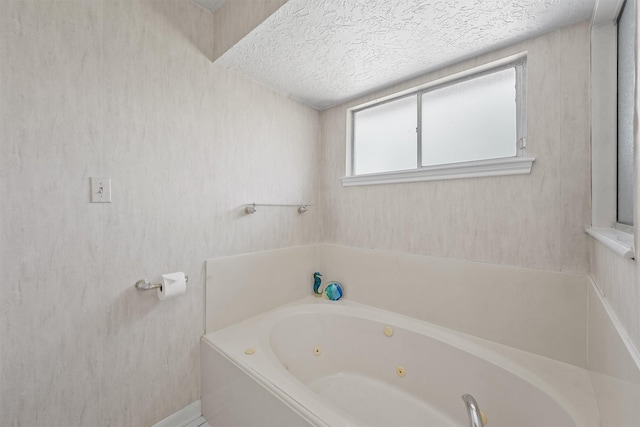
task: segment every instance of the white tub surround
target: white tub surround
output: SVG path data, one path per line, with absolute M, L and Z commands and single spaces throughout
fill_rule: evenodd
M 202 418 L 202 414 L 201 401 L 199 400 L 190 404 L 178 411 L 172 414 L 161 421 L 153 425 L 152 427 L 200 427 L 205 422 Z
M 455 332 L 444 328 L 345 300 L 331 302 L 310 296 L 300 301 L 204 336 L 201 345 L 203 381 L 203 413 L 211 425 L 250 426 L 249 418 L 265 417 L 272 413 L 289 412 L 288 423 L 277 425 L 357 426 L 420 425 L 460 426 L 468 422 L 461 394 L 472 393 L 493 426 L 598 426 L 598 418 L 587 370 Z M 243 405 L 244 395 L 259 399 L 249 415 Z M 216 360 L 224 365 L 225 369 L 206 365 Z M 233 393 L 236 384 L 243 384 L 242 393 Z
M 632 426 L 638 424 L 638 402 L 640 402 L 640 356 L 609 303 L 601 294 L 594 281 L 589 289 L 589 371 L 599 411 L 602 426 Z
M 623 258 L 595 239 L 591 239 L 590 243 L 591 261 L 591 276 L 595 284 L 604 298 L 618 322 L 622 331 L 628 336 L 635 349 L 640 349 L 640 265 L 637 260 Z
M 206 261 L 206 333 L 211 332 L 308 295 L 312 292 L 313 272 L 321 271 L 321 245 L 306 245 L 211 259 Z
M 343 284 L 349 299 L 423 320 L 486 339 L 582 367 L 586 367 L 587 301 L 587 280 L 585 276 L 436 257 L 423 256 L 397 252 L 364 249 L 338 245 L 323 245 L 323 268 L 327 275 Z
M 255 379 L 248 375 L 228 357 L 218 351 L 203 339 L 201 343 L 200 358 L 202 377 L 201 383 L 203 400 L 203 416 L 211 425 L 241 427 L 253 427 L 257 426 L 274 427 L 297 427 L 314 425 L 307 422 L 305 418 L 293 411 L 288 403 L 280 399 L 277 394 L 257 383 Z M 271 424 L 267 423 L 266 420 L 271 420 Z
M 348 299 L 405 315 L 581 367 L 586 367 L 587 303 L 587 280 L 585 276 L 435 257 L 326 244 L 316 244 L 207 260 L 207 332 L 213 331 L 311 294 L 314 271 L 323 273 L 323 283 L 333 280 L 340 282 Z

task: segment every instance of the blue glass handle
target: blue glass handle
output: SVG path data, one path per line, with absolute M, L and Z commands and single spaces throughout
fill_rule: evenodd
M 336 301 L 340 299 L 343 295 L 343 291 L 341 285 L 337 282 L 333 281 L 328 284 L 325 288 L 324 292 L 327 297 L 329 300 Z
M 314 281 L 313 290 L 315 296 L 320 296 L 325 294 L 329 300 L 335 301 L 340 299 L 343 295 L 343 290 L 341 285 L 337 282 L 333 281 L 328 283 L 325 288 L 324 291 L 320 290 L 321 284 L 321 278 L 322 274 L 316 271 L 313 275 Z
M 322 276 L 320 272 L 316 272 L 313 274 L 314 280 L 313 290 L 315 295 L 318 296 L 322 295 L 322 291 L 319 290 L 319 289 L 321 285 L 321 281 L 320 277 Z

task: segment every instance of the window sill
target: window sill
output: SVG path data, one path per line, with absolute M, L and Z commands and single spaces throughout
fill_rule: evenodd
M 514 157 L 506 158 L 455 163 L 425 167 L 416 169 L 350 176 L 342 177 L 342 186 L 352 186 L 386 184 L 441 180 L 509 175 L 529 174 L 536 158 Z
M 591 228 L 586 230 L 587 233 L 595 239 L 603 244 L 612 250 L 617 254 L 628 259 L 635 259 L 634 245 L 633 240 L 633 235 L 622 231 L 611 228 Z

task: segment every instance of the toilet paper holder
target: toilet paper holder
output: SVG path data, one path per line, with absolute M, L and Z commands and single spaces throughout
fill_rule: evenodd
M 138 280 L 135 284 L 135 288 L 140 291 L 145 291 L 160 288 L 162 287 L 162 283 L 157 283 L 151 284 L 150 280 L 144 279 L 140 279 L 142 280 Z M 189 279 L 187 274 L 185 274 L 185 282 L 188 282 Z

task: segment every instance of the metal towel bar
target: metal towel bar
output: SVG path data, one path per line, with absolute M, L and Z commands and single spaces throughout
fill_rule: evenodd
M 297 207 L 298 213 L 303 214 L 308 211 L 309 207 L 314 206 L 313 204 L 262 204 L 253 203 L 245 205 L 244 210 L 245 214 L 253 214 L 257 211 L 257 207 L 265 206 L 266 207 Z

